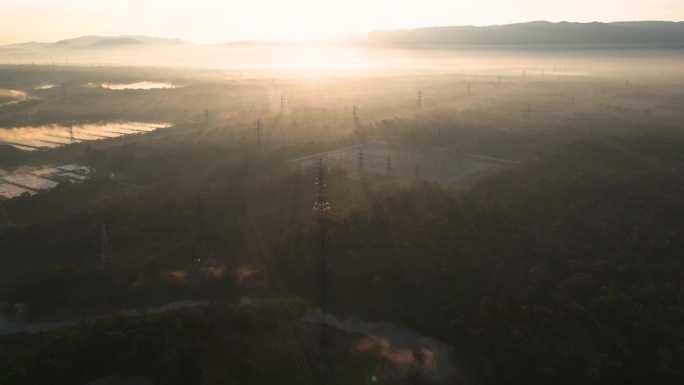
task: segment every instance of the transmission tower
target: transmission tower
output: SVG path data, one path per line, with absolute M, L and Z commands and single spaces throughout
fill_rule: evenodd
M 417 179 L 419 176 L 419 165 L 417 162 L 415 165 L 415 178 Z
M 205 218 L 205 214 L 202 199 L 198 197 L 197 202 L 198 228 L 198 235 L 195 249 L 194 258 L 195 262 L 198 263 L 210 259 L 212 255 L 211 251 L 209 247 L 208 238 L 206 232 Z
M 470 95 L 471 86 L 471 82 L 469 80 L 467 83 L 467 94 Z
M 501 82 L 501 77 L 499 74 L 498 79 L 497 86 L 500 86 Z
M 529 117 L 530 117 L 531 108 L 530 104 L 528 104 L 527 109 L 526 116 Z
M 422 93 L 420 90 L 418 93 L 418 108 L 422 108 Z
M 255 134 L 257 138 L 257 148 L 261 147 L 260 146 L 261 136 L 261 124 L 260 120 L 256 120 L 255 125 Z
M 522 79 L 524 83 L 526 80 L 526 72 L 527 71 L 523 70 Z
M 285 105 L 285 100 L 284 95 L 281 95 L 280 99 L 280 103 L 281 111 L 284 109 Z
M 66 93 L 66 89 L 64 84 L 61 84 L 62 93 L 63 95 L 63 99 L 67 100 L 68 101 Z
M 353 106 L 353 118 L 354 124 L 358 126 L 360 124 L 360 120 L 358 116 L 358 108 L 355 106 Z
M 322 159 L 320 157 L 317 167 L 316 182 L 315 180 L 316 190 L 316 197 L 313 209 L 313 213 L 318 215 L 321 218 L 330 212 L 331 210 L 328 200 L 327 189 L 327 181 L 325 173 L 326 169 Z
M 209 124 L 209 113 L 208 109 L 205 109 L 204 114 L 205 112 L 205 120 L 206 124 Z
M 321 311 L 322 317 L 321 340 L 324 347 L 326 345 L 325 322 L 327 309 L 326 278 L 325 249 L 325 218 L 331 211 L 330 205 L 328 199 L 327 188 L 326 169 L 322 159 L 323 158 L 319 158 L 317 169 L 315 185 L 316 189 L 316 195 L 312 213 L 317 216 L 319 227 L 320 266 L 321 290 Z
M 365 170 L 364 163 L 364 154 L 362 150 L 362 149 L 357 152 L 357 159 L 358 169 L 359 173 L 363 174 Z
M 263 287 L 273 310 L 275 318 L 281 327 L 294 362 L 298 368 L 303 379 L 302 384 L 318 384 L 333 385 L 337 382 L 324 350 L 318 349 L 312 338 L 309 328 L 304 326 L 299 312 L 293 301 L 278 267 L 271 255 L 268 245 L 257 224 L 247 212 L 244 197 L 241 197 L 239 207 L 239 218 L 248 254 L 253 260 L 254 266 L 260 273 L 263 279 Z M 321 224 L 321 234 L 324 234 L 324 216 L 329 210 L 326 191 L 325 170 L 321 159 L 316 176 L 316 201 L 314 205 L 314 212 Z M 325 315 L 326 308 L 325 281 L 326 274 L 323 256 L 323 241 L 326 237 L 321 237 L 321 291 L 321 308 Z M 324 315 L 320 328 L 322 347 L 326 348 L 326 324 Z
M 69 129 L 70 143 L 75 143 L 75 141 L 73 131 L 73 125 L 71 121 L 69 124 Z
M 109 262 L 111 258 L 111 251 L 109 247 L 108 237 L 107 234 L 105 222 L 101 222 L 101 261 L 103 264 Z

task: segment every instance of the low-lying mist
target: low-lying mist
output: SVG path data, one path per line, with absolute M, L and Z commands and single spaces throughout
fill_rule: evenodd
M 253 43 L 204 46 L 196 45 L 159 45 L 129 46 L 79 51 L 55 51 L 17 54 L 0 50 L 0 63 L 18 64 L 148 66 L 159 67 L 221 69 L 243 71 L 235 77 L 261 77 L 372 76 L 427 71 L 451 71 L 486 72 L 505 69 L 511 71 L 523 69 L 562 73 L 569 75 L 603 74 L 647 69 L 644 74 L 665 74 L 678 72 L 684 52 L 681 48 L 646 48 L 612 49 L 534 47 L 530 46 L 502 47 L 488 46 L 421 48 L 397 48 Z

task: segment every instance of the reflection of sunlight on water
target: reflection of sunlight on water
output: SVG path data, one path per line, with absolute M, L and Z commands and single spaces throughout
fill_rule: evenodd
M 25 92 L 16 90 L 8 89 L 0 89 L 0 107 L 4 106 L 17 104 L 21 102 L 30 99 Z
M 13 185 L 8 183 L 0 182 L 0 197 L 3 198 L 8 199 L 20 196 L 24 194 L 32 195 L 36 195 L 36 192 L 28 189 Z
M 1 98 L 22 99 L 26 97 L 26 93 L 22 91 L 15 90 L 9 89 L 0 89 L 0 98 Z
M 101 84 L 101 87 L 114 90 L 139 89 L 158 89 L 171 88 L 175 88 L 178 86 L 168 83 L 142 81 L 144 82 L 130 83 L 105 83 Z
M 118 137 L 124 135 L 154 131 L 159 128 L 167 128 L 172 124 L 163 123 L 120 122 L 118 123 L 94 124 L 85 124 L 73 125 L 71 128 L 58 125 L 47 125 L 35 127 L 23 127 L 8 129 L 0 129 L 0 143 L 9 144 L 24 150 L 34 150 L 41 147 L 55 147 L 69 143 Z
M 39 86 L 34 89 L 39 90 L 51 89 L 57 87 L 57 85 L 51 84 L 47 84 L 45 85 Z

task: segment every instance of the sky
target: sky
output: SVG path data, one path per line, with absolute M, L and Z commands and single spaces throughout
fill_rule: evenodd
M 472 0 L 468 1 L 446 0 L 245 0 L 241 2 L 222 0 L 0 0 L 0 45 L 33 41 L 50 42 L 87 35 L 142 35 L 175 38 L 202 44 L 214 44 L 242 40 L 304 41 L 347 33 L 437 26 L 506 24 L 541 20 L 570 22 L 655 20 L 684 21 L 684 0 Z

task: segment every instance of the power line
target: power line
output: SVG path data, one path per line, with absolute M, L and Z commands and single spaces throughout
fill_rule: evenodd
M 299 337 L 297 344 L 305 354 L 305 365 L 312 361 L 317 367 L 317 373 L 321 379 L 321 384 L 332 384 L 336 382 L 326 361 L 324 356 L 317 348 L 303 324 L 302 320 L 298 313 L 297 308 L 291 299 L 287 294 L 287 288 L 284 280 L 273 260 L 259 228 L 250 216 L 250 222 L 263 258 L 273 277 L 274 287 L 283 295 L 282 308 L 288 312 L 284 315 L 292 319 L 296 329 L 292 332 L 299 333 Z M 325 325 L 325 316 L 323 319 L 323 325 Z M 303 346 L 300 346 L 299 341 L 301 341 Z
M 291 350 L 294 361 L 301 373 L 303 382 L 307 384 L 335 384 L 336 381 L 322 355 L 316 348 L 299 315 L 297 308 L 288 295 L 284 280 L 268 251 L 268 247 L 257 225 L 253 219 L 247 212 L 244 197 L 240 199 L 240 220 L 249 252 L 253 255 L 256 266 L 263 275 L 264 279 L 264 286 L 268 295 L 271 299 L 270 304 L 279 323 L 282 327 L 287 342 Z M 310 363 L 316 364 L 316 371 L 312 370 Z M 282 298 L 275 297 L 280 294 Z
M 270 303 L 278 322 L 282 328 L 294 360 L 301 373 L 303 381 L 307 384 L 315 384 L 316 381 L 311 370 L 308 366 L 304 355 L 292 330 L 287 322 L 285 313 L 283 307 L 276 299 L 276 291 L 269 279 L 268 271 L 266 267 L 262 251 L 255 243 L 256 242 L 253 235 L 255 226 L 251 218 L 247 215 L 245 203 L 243 197 L 241 204 L 244 215 L 240 219 L 249 253 L 253 256 L 257 269 L 264 275 L 264 285 L 268 296 L 272 299 Z

